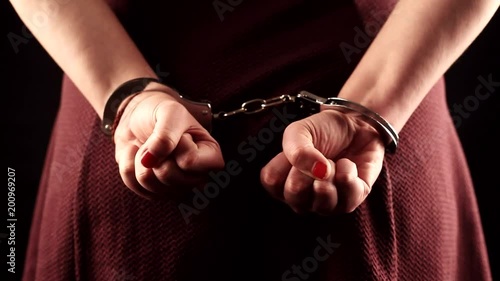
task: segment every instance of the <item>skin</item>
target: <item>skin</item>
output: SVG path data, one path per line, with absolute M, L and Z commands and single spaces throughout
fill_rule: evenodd
M 391 123 L 396 130 L 400 131 L 419 104 L 435 83 L 481 32 L 498 8 L 500 0 L 424 0 L 420 1 L 400 0 L 395 9 L 340 92 L 338 96 L 359 103 L 378 113 Z M 284 133 L 283 151 L 271 160 L 261 171 L 261 182 L 270 194 L 286 203 L 297 212 L 310 211 L 325 215 L 337 212 L 352 212 L 365 199 L 381 170 L 385 150 L 376 132 L 361 121 L 334 111 L 324 111 L 289 125 Z M 222 168 L 224 163 L 218 143 L 170 94 L 176 93 L 171 88 L 153 83 L 147 90 L 131 99 L 115 132 L 115 156 L 124 183 L 133 191 L 148 199 L 179 191 L 173 190 L 203 182 L 210 170 Z M 138 77 L 155 77 L 154 73 L 124 30 L 109 7 L 102 0 L 43 0 L 10 0 L 22 20 L 54 60 L 71 79 L 87 99 L 101 118 L 106 100 L 115 88 L 123 82 Z M 326 165 L 326 175 L 321 179 L 312 174 L 313 166 L 318 162 Z M 140 163 L 146 152 L 153 154 L 156 164 L 151 169 Z M 33 20 L 41 10 L 48 15 L 43 26 Z

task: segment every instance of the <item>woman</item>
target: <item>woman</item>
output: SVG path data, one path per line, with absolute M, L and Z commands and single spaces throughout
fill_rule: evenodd
M 24 275 L 25 280 L 300 280 L 491 280 L 480 221 L 466 162 L 446 107 L 443 74 L 470 44 L 498 8 L 499 0 L 421 1 L 337 1 L 330 3 L 307 1 L 174 1 L 163 3 L 136 1 L 11 1 L 24 22 L 65 73 L 60 111 L 56 122 L 39 192 Z M 227 110 L 249 100 L 297 93 L 303 89 L 323 97 L 338 96 L 381 116 L 401 138 L 394 156 L 385 152 L 384 132 L 355 115 L 327 108 L 306 118 L 297 118 L 297 112 L 282 109 L 214 121 L 211 134 L 181 102 L 177 92 L 194 100 L 210 99 L 214 109 Z M 164 83 L 146 83 L 137 94 L 122 84 L 137 78 L 163 78 Z M 106 108 L 115 122 L 105 129 L 113 135 L 112 141 L 101 130 Z

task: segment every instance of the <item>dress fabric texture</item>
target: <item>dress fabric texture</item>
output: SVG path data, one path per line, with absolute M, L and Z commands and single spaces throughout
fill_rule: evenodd
M 63 82 L 60 108 L 47 154 L 46 163 L 38 194 L 23 277 L 27 280 L 294 280 L 491 280 L 485 244 L 472 183 L 463 151 L 447 109 L 444 80 L 440 79 L 423 101 L 400 133 L 400 144 L 396 154 L 386 156 L 381 174 L 365 202 L 354 213 L 327 217 L 295 214 L 285 205 L 267 195 L 259 181 L 259 170 L 280 151 L 281 137 L 284 127 L 296 117 L 284 109 L 239 117 L 214 124 L 213 134 L 220 143 L 227 163 L 233 163 L 224 171 L 234 171 L 233 175 L 215 174 L 213 182 L 218 186 L 206 200 L 192 191 L 182 200 L 148 201 L 137 196 L 122 183 L 114 156 L 114 145 L 101 131 L 98 115 L 66 76 Z M 215 110 L 237 108 L 243 101 L 308 90 L 321 96 L 335 96 L 354 68 L 373 37 L 395 4 L 388 0 L 364 1 L 201 1 L 112 1 L 110 4 L 141 51 L 163 81 L 190 98 L 211 100 Z M 185 214 L 182 206 L 189 206 L 195 213 Z

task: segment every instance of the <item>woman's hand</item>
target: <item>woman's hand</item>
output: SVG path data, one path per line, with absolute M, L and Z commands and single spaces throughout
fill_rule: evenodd
M 115 156 L 121 176 L 125 184 L 136 193 L 149 199 L 166 195 L 179 194 L 183 192 L 182 187 L 197 186 L 206 181 L 209 170 L 223 168 L 224 162 L 219 145 L 212 137 L 183 106 L 172 96 L 163 92 L 155 91 L 146 91 L 134 97 L 126 107 L 114 134 L 114 139 L 116 147 Z
M 335 212 L 351 212 L 360 205 L 369 193 L 381 170 L 385 151 L 384 146 L 376 130 L 366 123 L 351 116 L 332 110 L 326 110 L 302 120 L 290 124 L 284 132 L 283 141 L 283 151 L 271 160 L 261 171 L 261 182 L 271 195 L 285 202 L 296 212 L 300 213 L 310 211 L 325 215 L 331 214 Z

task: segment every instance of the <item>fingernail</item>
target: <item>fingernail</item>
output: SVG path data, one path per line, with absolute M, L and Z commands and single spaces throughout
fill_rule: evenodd
M 325 178 L 327 171 L 327 165 L 322 162 L 318 161 L 313 165 L 312 172 L 312 173 L 316 178 L 323 179 Z
M 141 160 L 141 164 L 145 167 L 147 168 L 151 168 L 155 167 L 158 161 L 156 157 L 149 152 L 146 152 L 142 158 Z

